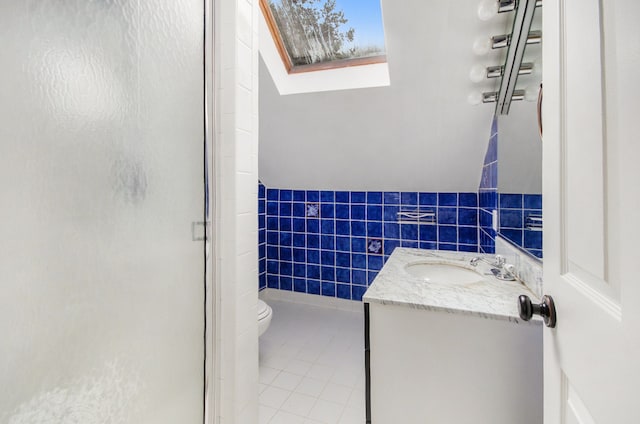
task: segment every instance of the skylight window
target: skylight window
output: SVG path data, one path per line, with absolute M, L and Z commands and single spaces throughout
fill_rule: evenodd
M 262 10 L 281 57 L 289 73 L 294 73 L 386 62 L 383 27 L 379 0 L 260 0 Z

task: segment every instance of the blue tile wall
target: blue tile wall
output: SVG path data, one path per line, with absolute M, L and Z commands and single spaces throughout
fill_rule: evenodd
M 498 157 L 497 153 L 498 143 L 498 133 L 497 118 L 495 115 L 492 122 L 490 139 L 484 161 L 478 194 L 479 204 L 478 216 L 479 226 L 479 244 L 480 252 L 485 253 L 495 253 L 495 242 L 496 232 L 492 227 L 493 215 L 498 208 L 498 195 L 497 191 L 498 169 Z
M 542 217 L 542 196 L 538 194 L 500 193 L 499 198 L 499 226 L 501 235 L 538 258 L 542 258 L 542 231 L 527 229 L 527 218 L 531 216 Z
M 494 116 L 488 146 L 483 165 L 481 181 L 477 193 L 322 191 L 310 191 L 267 188 L 259 182 L 258 198 L 259 240 L 259 287 L 293 291 L 360 301 L 366 290 L 396 247 L 407 247 L 489 253 L 494 254 L 496 233 L 492 224 L 494 213 L 498 213 L 500 234 L 542 259 L 542 232 L 525 229 L 526 220 L 529 215 L 542 216 L 542 195 L 516 194 L 498 194 L 497 182 L 498 166 L 498 135 L 497 120 Z M 434 210 L 437 217 L 435 224 L 398 223 L 397 213 L 402 208 L 415 208 Z
M 396 247 L 408 247 L 479 252 L 478 223 L 478 193 L 425 193 L 409 192 L 305 191 L 269 188 L 260 185 L 259 193 L 260 247 L 260 288 L 266 287 L 360 301 L 366 290 Z M 397 212 L 402 208 L 415 209 L 419 207 L 434 210 L 438 219 L 432 224 L 398 223 Z
M 266 187 L 259 181 L 258 188 L 258 244 L 259 266 L 259 289 L 261 290 L 267 287 L 267 256 L 266 252 L 267 248 L 267 237 L 266 208 Z

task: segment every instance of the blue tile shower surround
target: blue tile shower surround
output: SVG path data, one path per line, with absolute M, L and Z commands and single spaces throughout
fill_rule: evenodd
M 542 231 L 529 229 L 527 227 L 527 219 L 531 217 L 542 217 L 542 196 L 538 194 L 500 193 L 499 198 L 499 229 L 500 235 L 537 257 L 542 259 Z
M 479 242 L 480 252 L 493 254 L 495 251 L 495 242 L 496 232 L 493 227 L 493 216 L 498 207 L 498 195 L 497 191 L 498 169 L 498 158 L 497 154 L 498 140 L 498 134 L 497 117 L 494 115 L 491 128 L 491 133 L 487 150 L 484 161 L 478 194 L 479 202 L 478 218 L 479 224 Z
M 478 252 L 478 193 L 422 193 L 412 192 L 308 191 L 267 188 L 264 196 L 259 198 L 259 216 L 260 252 L 260 289 L 266 287 L 360 301 L 367 288 L 383 266 L 395 247 L 407 247 Z M 433 224 L 399 223 L 397 212 L 418 209 L 436 212 L 436 220 Z M 259 193 L 264 191 L 262 184 Z

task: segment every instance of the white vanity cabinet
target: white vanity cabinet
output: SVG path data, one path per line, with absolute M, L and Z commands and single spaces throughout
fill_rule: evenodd
M 464 286 L 455 286 L 448 292 L 445 285 L 413 280 L 401 272 L 408 262 L 428 252 L 414 249 L 403 249 L 392 256 L 365 295 L 365 337 L 367 376 L 367 423 L 380 424 L 542 424 L 542 403 L 542 326 L 540 321 L 522 322 L 517 315 L 517 294 L 534 295 L 517 282 L 481 282 Z M 501 304 L 507 311 L 492 310 Z M 493 306 L 483 307 L 482 302 L 493 302 Z M 474 299 L 474 289 L 482 294 Z M 490 295 L 494 283 L 497 293 Z

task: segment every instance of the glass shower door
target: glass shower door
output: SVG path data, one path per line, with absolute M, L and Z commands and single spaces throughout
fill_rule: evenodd
M 203 420 L 204 364 L 204 242 L 193 240 L 191 222 L 204 220 L 203 0 L 24 0 L 0 2 L 0 260 L 0 423 L 133 423 L 199 423 Z

